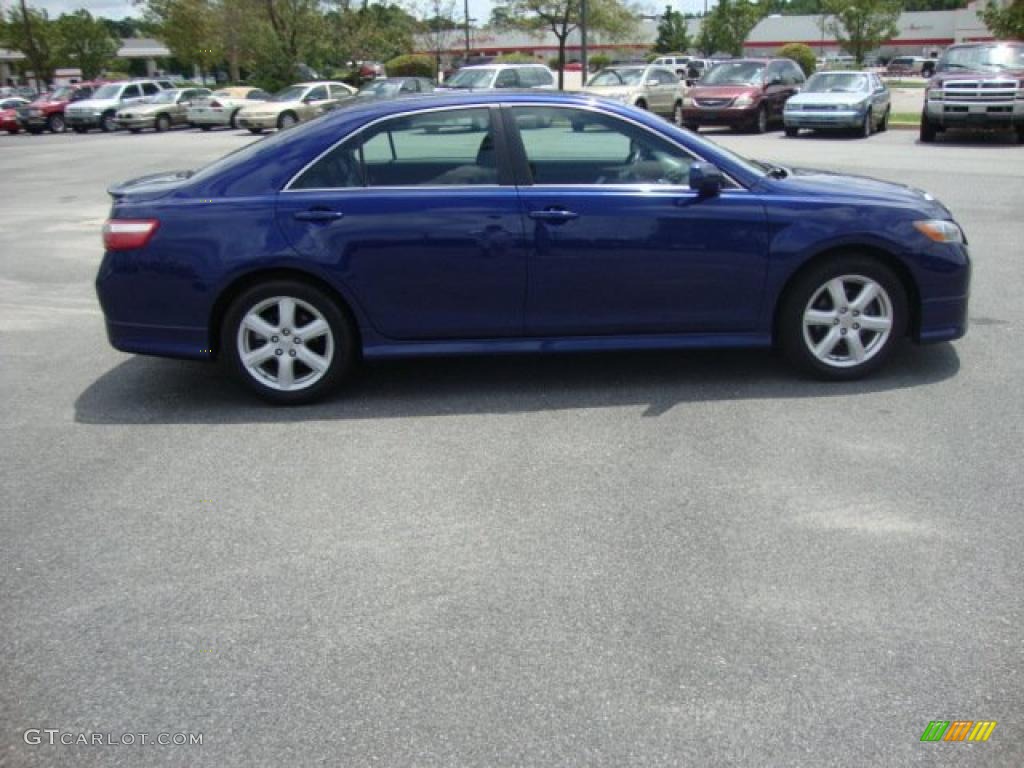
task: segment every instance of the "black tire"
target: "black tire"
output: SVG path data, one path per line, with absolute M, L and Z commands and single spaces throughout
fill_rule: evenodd
M 762 134 L 768 131 L 769 124 L 767 112 L 765 106 L 762 104 L 758 109 L 757 113 L 751 127 L 753 132 L 757 134 Z
M 157 132 L 165 132 L 171 128 L 171 121 L 169 116 L 165 114 L 161 114 L 156 117 L 154 127 Z
M 919 138 L 922 143 L 930 143 L 934 142 L 937 132 L 937 130 L 934 124 L 930 122 L 926 114 L 922 114 L 920 125 L 920 129 Z
M 788 127 L 788 126 L 784 128 L 785 136 L 792 138 L 799 137 L 799 128 L 795 127 Z
M 859 131 L 860 138 L 868 138 L 873 134 L 874 120 L 872 112 L 870 108 L 866 113 L 862 124 Z
M 113 112 L 107 112 L 100 119 L 100 128 L 103 132 L 108 133 L 115 131 L 117 128 L 115 120 L 115 116 Z
M 887 266 L 876 258 L 849 253 L 823 260 L 798 275 L 787 288 L 781 299 L 776 330 L 776 341 L 790 362 L 807 374 L 824 380 L 839 381 L 855 380 L 873 372 L 883 365 L 907 332 L 909 312 L 905 289 L 896 274 Z M 860 276 L 873 281 L 883 288 L 891 309 L 891 326 L 888 335 L 863 362 L 849 367 L 839 367 L 822 361 L 809 349 L 804 330 L 804 313 L 814 296 L 834 278 L 850 275 Z M 848 319 L 853 321 L 852 312 Z M 870 340 L 864 349 L 870 347 Z
M 87 127 L 78 125 L 73 125 L 72 128 L 73 132 L 77 134 L 83 134 L 87 133 L 88 129 Z
M 205 124 L 203 124 L 199 126 L 200 130 L 206 132 L 211 130 L 213 126 Z
M 262 398 L 275 404 L 292 405 L 312 402 L 338 386 L 352 371 L 359 356 L 357 336 L 348 315 L 333 299 L 318 288 L 297 280 L 274 280 L 250 288 L 235 299 L 226 314 L 220 332 L 221 357 L 239 381 Z M 288 391 L 277 389 L 254 376 L 241 361 L 238 343 L 239 328 L 246 314 L 260 302 L 279 296 L 293 298 L 309 304 L 319 312 L 328 323 L 334 344 L 333 356 L 323 376 L 305 388 Z
M 64 133 L 66 130 L 66 124 L 63 115 L 55 113 L 55 114 L 50 115 L 47 121 L 47 128 L 50 132 L 55 134 Z
M 286 130 L 292 127 L 298 123 L 298 118 L 293 112 L 284 112 L 279 117 L 277 121 L 277 128 L 279 131 Z
M 882 119 L 877 129 L 878 133 L 886 132 L 889 126 L 890 108 L 886 108 L 885 112 L 883 114 Z
M 635 106 L 646 111 L 648 108 L 647 102 L 643 99 L 640 99 L 636 101 Z
M 233 111 L 230 116 L 229 121 L 229 125 L 231 129 L 237 129 L 238 127 L 237 117 L 239 113 L 240 108 Z M 208 129 L 213 126 L 206 126 L 206 129 Z

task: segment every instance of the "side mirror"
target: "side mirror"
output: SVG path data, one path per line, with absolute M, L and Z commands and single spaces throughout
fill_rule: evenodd
M 721 171 L 712 163 L 698 161 L 691 164 L 689 172 L 689 187 L 697 192 L 700 197 L 711 197 L 716 196 L 720 193 L 723 183 L 723 177 Z

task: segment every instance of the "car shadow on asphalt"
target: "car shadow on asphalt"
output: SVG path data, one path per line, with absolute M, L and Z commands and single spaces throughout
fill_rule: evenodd
M 87 424 L 233 424 L 483 414 L 504 414 L 643 405 L 643 417 L 657 417 L 677 407 L 706 402 L 837 397 L 882 393 L 937 383 L 956 375 L 961 363 L 952 344 L 919 347 L 906 343 L 879 374 L 861 381 L 836 384 L 801 378 L 777 355 L 766 350 L 626 352 L 622 353 L 408 359 L 364 364 L 352 381 L 323 401 L 308 406 L 276 407 L 263 403 L 236 384 L 221 365 L 140 357 L 132 357 L 96 379 L 75 401 L 75 421 Z

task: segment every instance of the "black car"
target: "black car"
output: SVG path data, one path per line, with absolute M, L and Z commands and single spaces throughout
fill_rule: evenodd
M 378 78 L 364 84 L 357 93 L 357 99 L 389 99 L 404 96 L 434 92 L 434 83 L 426 77 L 388 77 L 386 78 Z

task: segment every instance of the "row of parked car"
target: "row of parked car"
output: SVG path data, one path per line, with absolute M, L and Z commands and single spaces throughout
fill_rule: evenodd
M 254 133 L 287 128 L 326 112 L 351 99 L 388 99 L 440 90 L 555 89 L 555 74 L 543 64 L 491 64 L 463 67 L 440 86 L 423 77 L 376 78 L 358 90 L 342 82 L 318 81 L 295 84 L 272 95 L 254 87 L 236 87 L 213 91 L 203 88 L 176 88 L 167 80 L 138 80 L 103 84 L 85 83 L 57 90 L 30 103 L 16 97 L 0 102 L 0 129 L 17 132 L 112 130 L 165 130 L 184 123 L 206 130 L 219 126 L 247 129 Z M 655 112 L 695 132 L 706 126 L 722 126 L 759 132 L 782 126 L 787 136 L 797 136 L 802 129 L 855 131 L 865 137 L 887 129 L 891 112 L 891 92 L 876 72 L 827 69 L 808 78 L 796 62 L 786 58 L 745 58 L 715 62 L 695 83 L 687 82 L 692 70 L 680 71 L 700 60 L 663 57 L 649 64 L 617 65 L 604 68 L 588 79 L 583 91 Z M 1012 127 L 1024 139 L 1024 43 L 981 42 L 950 46 L 939 61 L 937 72 L 926 92 L 921 124 L 921 141 L 930 141 L 949 125 Z

